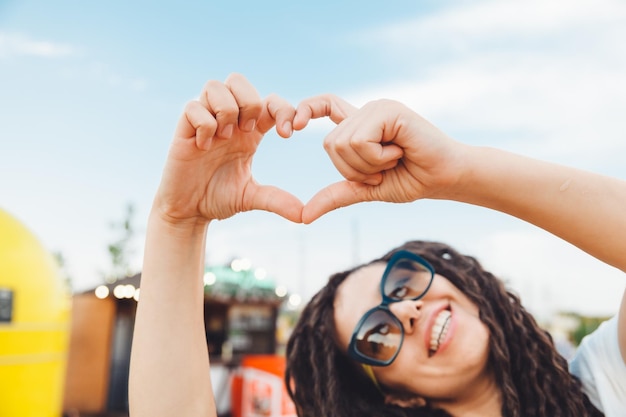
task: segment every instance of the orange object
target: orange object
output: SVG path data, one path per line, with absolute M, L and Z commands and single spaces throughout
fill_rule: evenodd
M 233 417 L 296 417 L 295 407 L 288 395 L 284 383 L 285 357 L 277 355 L 248 355 L 243 358 L 239 371 L 233 376 L 231 388 L 231 411 Z

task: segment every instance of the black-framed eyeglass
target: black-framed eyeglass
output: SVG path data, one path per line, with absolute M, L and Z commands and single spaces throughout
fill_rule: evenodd
M 398 251 L 390 259 L 382 276 L 380 286 L 382 301 L 379 305 L 367 311 L 356 325 L 348 349 L 348 354 L 354 359 L 365 364 L 379 366 L 386 366 L 392 363 L 398 354 L 402 345 L 404 337 L 404 328 L 401 322 L 390 310 L 388 306 L 392 303 L 407 300 L 417 300 L 423 297 L 429 289 L 434 277 L 434 269 L 426 260 L 411 252 L 405 251 Z

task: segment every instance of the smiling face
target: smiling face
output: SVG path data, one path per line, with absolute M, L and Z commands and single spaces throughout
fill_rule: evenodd
M 389 309 L 403 324 L 405 335 L 399 354 L 391 364 L 385 367 L 373 367 L 378 382 L 385 387 L 385 392 L 389 391 L 425 397 L 433 403 L 441 403 L 461 401 L 478 395 L 475 390 L 481 393 L 495 389 L 492 376 L 487 366 L 489 354 L 489 331 L 479 318 L 479 309 L 460 290 L 444 277 L 436 274 L 428 292 L 419 301 L 403 301 L 390 304 Z M 386 265 L 381 262 L 360 268 L 347 277 L 337 290 L 334 306 L 334 316 L 339 346 L 345 353 L 356 325 L 365 312 L 381 302 L 380 281 Z

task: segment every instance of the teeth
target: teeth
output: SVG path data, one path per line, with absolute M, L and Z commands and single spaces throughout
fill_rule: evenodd
M 432 354 L 437 351 L 439 347 L 440 342 L 444 339 L 449 327 L 450 320 L 451 316 L 451 312 L 448 310 L 442 310 L 438 315 L 435 320 L 432 330 L 430 342 L 430 350 Z

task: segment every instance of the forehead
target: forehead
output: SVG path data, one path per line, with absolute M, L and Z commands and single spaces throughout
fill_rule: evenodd
M 385 263 L 380 262 L 363 267 L 350 274 L 339 287 L 336 294 L 334 303 L 335 317 L 335 321 L 340 342 L 347 345 L 352 331 L 365 312 L 380 303 L 382 299 L 380 292 L 380 282 L 386 266 Z

